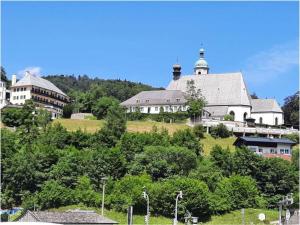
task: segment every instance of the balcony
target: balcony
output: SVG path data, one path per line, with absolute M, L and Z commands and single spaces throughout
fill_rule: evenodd
M 54 94 L 50 92 L 50 93 L 47 91 L 41 90 L 36 88 L 32 88 L 31 91 L 31 93 L 36 94 L 47 97 L 55 99 L 61 101 L 65 103 L 67 103 L 70 101 L 66 98 L 63 98 L 56 94 Z

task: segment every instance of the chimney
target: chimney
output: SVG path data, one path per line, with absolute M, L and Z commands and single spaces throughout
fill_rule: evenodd
M 16 75 L 12 75 L 12 82 L 11 80 L 12 86 L 16 84 L 17 80 L 17 79 Z
M 175 64 L 174 66 L 173 64 L 173 80 L 178 80 L 180 78 L 181 74 L 181 66 L 179 64 Z
M 30 74 L 29 70 L 28 72 L 27 70 L 25 73 L 25 76 L 29 76 Z

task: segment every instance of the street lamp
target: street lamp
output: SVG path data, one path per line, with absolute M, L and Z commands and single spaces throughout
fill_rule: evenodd
M 102 209 L 101 214 L 103 217 L 104 213 L 104 203 L 105 189 L 106 181 L 109 179 L 107 177 L 103 177 L 101 178 L 102 184 Z
M 279 225 L 282 225 L 282 217 L 281 219 L 282 213 L 282 206 L 288 206 L 293 204 L 293 199 L 292 194 L 288 194 L 287 196 L 284 196 L 283 200 L 282 200 L 278 202 L 279 206 Z
M 150 209 L 149 204 L 149 197 L 146 191 L 145 187 L 144 186 L 144 190 L 142 194 L 144 199 L 147 201 L 147 215 L 145 217 L 145 221 L 146 225 L 149 225 L 149 220 L 150 216 L 149 207 Z
M 177 218 L 177 210 L 179 197 L 181 200 L 183 198 L 183 194 L 182 191 L 179 191 L 179 192 L 176 197 L 175 206 L 175 214 L 174 223 L 172 224 L 177 225 L 177 221 L 178 223 Z

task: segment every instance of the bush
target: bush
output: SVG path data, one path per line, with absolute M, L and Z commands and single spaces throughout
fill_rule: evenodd
M 118 103 L 120 102 L 116 99 L 112 97 L 103 97 L 99 99 L 92 108 L 92 111 L 93 115 L 97 117 L 97 119 L 102 119 L 106 117 L 108 112 L 108 109 L 112 106 L 120 104 Z
M 229 114 L 227 114 L 224 116 L 224 120 L 227 121 L 234 121 L 234 116 Z
M 231 136 L 231 133 L 224 124 L 220 123 L 220 124 L 211 128 L 211 136 L 213 136 L 215 138 L 226 138 Z
M 146 147 L 144 152 L 136 156 L 134 161 L 130 166 L 130 170 L 132 174 L 139 174 L 145 172 L 149 174 L 155 181 L 162 178 L 166 178 L 175 175 L 187 176 L 190 170 L 195 168 L 197 164 L 196 159 L 196 154 L 185 148 L 181 147 L 175 147 L 173 146 L 169 147 L 157 146 L 153 147 L 153 146 Z
M 70 118 L 73 112 L 74 108 L 73 104 L 66 104 L 63 108 L 63 116 L 62 114 L 63 118 Z
M 196 136 L 196 137 L 200 138 L 204 138 L 205 128 L 204 129 L 203 125 L 197 125 L 193 127 L 193 131 Z
M 7 126 L 12 127 L 18 127 L 22 125 L 22 115 L 23 117 L 22 109 L 16 108 L 4 108 L 2 112 L 1 113 L 2 123 Z

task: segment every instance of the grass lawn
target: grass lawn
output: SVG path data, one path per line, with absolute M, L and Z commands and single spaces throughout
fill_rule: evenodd
M 278 214 L 277 210 L 257 209 L 245 209 L 245 224 L 248 225 L 252 224 L 254 225 L 259 224 L 263 225 L 264 224 L 269 224 L 269 222 L 277 220 Z M 205 223 L 200 223 L 198 224 L 213 225 L 238 225 L 242 224 L 242 217 L 241 210 L 237 210 L 230 213 L 218 216 L 212 216 L 211 220 Z M 116 221 L 121 225 L 127 225 L 127 214 L 125 213 L 118 212 L 111 210 L 105 210 L 104 215 L 109 218 Z M 172 225 L 172 218 L 168 218 L 160 216 L 156 217 L 151 215 L 150 220 L 150 224 L 155 225 Z M 93 210 L 100 214 L 101 214 L 101 208 L 96 208 L 88 207 L 80 205 L 73 205 L 71 206 L 67 206 L 56 209 L 52 209 L 49 211 L 62 211 L 60 212 L 66 211 L 70 209 L 80 209 Z M 134 225 L 144 225 L 144 215 L 134 215 L 133 218 Z M 259 213 L 263 213 L 266 215 L 266 219 L 265 223 L 259 222 L 258 217 Z M 178 225 L 183 225 L 183 223 L 178 223 Z
M 278 211 L 274 210 L 260 209 L 245 209 L 245 223 L 246 225 L 255 224 L 268 224 L 272 221 L 274 221 L 278 220 Z M 203 224 L 210 225 L 241 225 L 242 223 L 242 217 L 241 210 L 237 210 L 230 213 L 218 216 L 212 216 L 211 221 Z M 261 213 L 265 213 L 266 217 L 265 223 L 259 221 L 258 216 Z
M 179 129 L 189 128 L 188 127 L 185 123 L 174 123 L 172 124 L 159 122 L 151 121 L 128 121 L 127 124 L 127 130 L 130 132 L 142 132 L 151 131 L 154 125 L 160 129 L 165 128 L 168 130 L 170 134 L 172 134 Z M 73 119 L 58 119 L 53 122 L 56 123 L 60 123 L 70 131 L 74 131 L 78 129 L 86 130 L 88 132 L 95 132 L 101 128 L 103 126 L 104 122 L 103 120 L 89 120 L 85 119 L 81 120 Z
M 121 225 L 127 225 L 127 214 L 125 213 L 118 212 L 111 210 L 106 210 L 105 208 L 104 215 L 105 216 L 116 221 Z M 148 224 L 155 225 L 172 225 L 172 218 L 168 218 L 161 216 L 156 217 L 154 216 L 150 216 L 150 223 Z M 97 213 L 101 215 L 101 208 L 96 208 L 88 207 L 77 205 L 73 205 L 71 206 L 61 207 L 57 209 L 52 209 L 49 211 L 66 211 L 70 209 L 84 209 L 93 210 L 97 212 Z M 143 225 L 145 224 L 144 219 L 144 215 L 135 215 L 133 212 L 133 224 L 136 225 Z M 183 225 L 183 223 L 178 223 L 178 225 Z
M 205 138 L 200 141 L 203 145 L 204 154 L 206 155 L 210 154 L 209 153 L 215 145 L 219 145 L 223 148 L 225 148 L 230 147 L 228 148 L 232 151 L 234 151 L 235 147 L 234 148 L 233 144 L 236 139 L 236 137 L 222 138 L 218 138 L 216 139 L 211 136 L 212 135 L 206 134 L 205 133 Z

